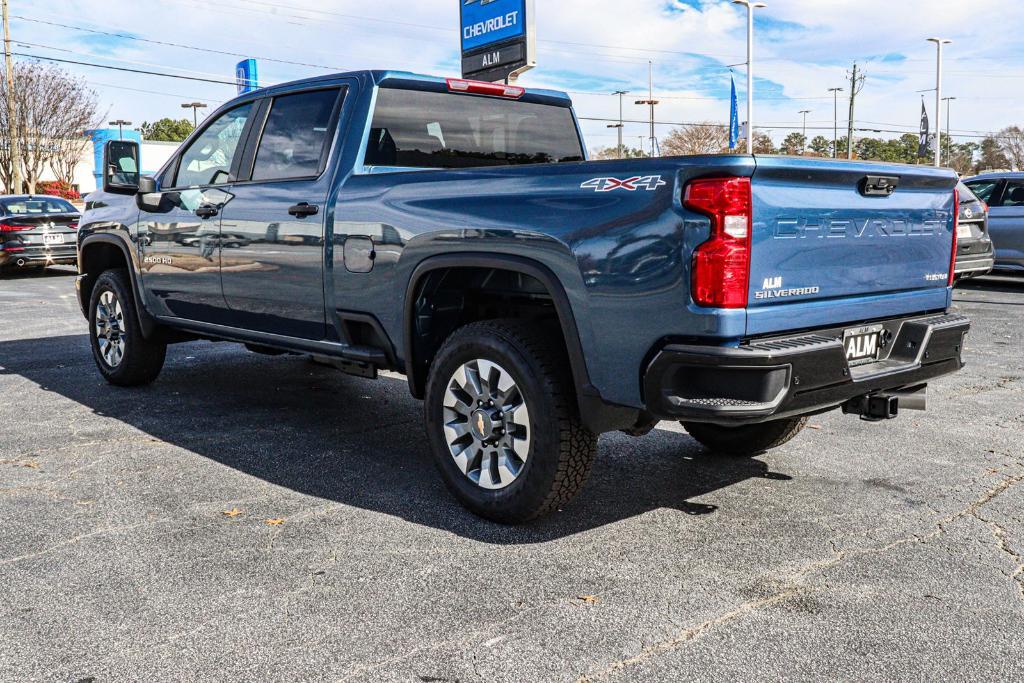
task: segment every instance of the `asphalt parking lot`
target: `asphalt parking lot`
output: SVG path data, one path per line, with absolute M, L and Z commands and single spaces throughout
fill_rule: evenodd
M 950 680 L 1021 680 L 1024 671 L 1024 278 L 990 277 L 957 291 L 957 306 L 974 320 L 966 371 L 932 385 L 930 409 L 880 426 L 829 413 L 783 450 L 755 459 L 730 459 L 706 453 L 678 427 L 667 425 L 642 439 L 605 435 L 590 483 L 576 503 L 552 518 L 524 529 L 495 526 L 468 515 L 445 491 L 424 447 L 421 408 L 398 378 L 369 383 L 295 358 L 265 358 L 228 344 L 197 343 L 173 347 L 160 381 L 140 391 L 108 388 L 94 369 L 68 269 L 41 275 L 8 275 L 0 282 L 0 681 L 219 680 L 411 681 Z

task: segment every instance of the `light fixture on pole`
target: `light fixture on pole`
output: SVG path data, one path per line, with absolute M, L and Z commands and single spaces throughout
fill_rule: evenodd
M 754 119 L 753 110 L 753 49 L 754 27 L 754 10 L 767 7 L 766 3 L 749 0 L 732 0 L 734 4 L 747 6 L 747 60 L 746 64 L 747 70 L 747 154 L 752 156 L 753 152 Z
M 807 115 L 813 110 L 802 110 L 799 112 L 803 117 L 803 132 L 802 134 L 803 138 L 801 154 L 805 153 L 807 144 Z
M 118 126 L 119 134 L 119 139 L 123 139 L 123 127 L 132 125 L 131 121 L 121 119 L 117 119 L 119 120 L 110 121 L 108 125 L 114 126 Z
M 947 164 L 951 164 L 952 160 L 951 153 L 951 128 L 950 123 L 951 119 L 950 102 L 959 99 L 955 97 L 947 97 L 943 98 L 947 105 L 946 114 L 946 131 L 947 135 L 946 146 L 946 150 Z
M 194 128 L 198 126 L 197 113 L 198 109 L 203 109 L 207 107 L 206 103 L 198 102 L 193 102 L 189 103 L 185 103 L 181 104 L 182 109 L 187 109 L 191 108 L 193 110 L 194 120 Z
M 617 149 L 617 157 L 621 159 L 624 154 L 623 138 L 624 126 L 624 120 L 623 99 L 624 95 L 628 94 L 628 91 L 617 91 L 611 94 L 619 96 L 619 119 L 617 124 L 610 124 L 606 127 L 610 128 L 617 129 L 618 136 Z
M 936 126 L 935 159 L 934 163 L 936 167 L 941 167 L 941 146 L 942 114 L 941 110 L 942 92 L 943 45 L 952 44 L 953 40 L 934 37 L 926 40 L 936 43 L 937 53 L 936 90 Z
M 833 158 L 838 158 L 838 95 L 840 92 L 844 92 L 844 88 L 830 88 L 829 91 L 834 94 L 834 133 L 833 154 Z

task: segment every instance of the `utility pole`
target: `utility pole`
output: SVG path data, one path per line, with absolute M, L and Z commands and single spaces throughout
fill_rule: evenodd
M 19 132 L 20 128 L 14 90 L 15 86 L 14 73 L 9 24 L 9 15 L 8 0 L 2 0 L 2 15 L 6 80 L 6 104 L 10 129 L 10 151 L 13 170 L 12 183 L 13 187 L 7 188 L 9 193 L 18 194 L 22 189 L 22 161 Z
M 802 132 L 803 140 L 801 154 L 803 154 L 806 152 L 807 142 L 807 115 L 813 110 L 802 110 L 799 112 L 803 117 L 803 134 Z
M 753 155 L 754 122 L 753 107 L 754 96 L 753 73 L 754 12 L 754 10 L 767 7 L 766 3 L 750 0 L 733 0 L 733 4 L 745 5 L 747 9 L 747 78 L 747 155 Z
M 834 159 L 838 159 L 838 93 L 844 92 L 844 88 L 830 88 L 829 91 L 834 94 L 834 131 L 833 154 Z
M 945 101 L 947 106 L 946 115 L 946 132 L 947 134 L 946 149 L 947 164 L 951 164 L 952 160 L 951 155 L 951 128 L 950 123 L 951 119 L 950 106 L 951 101 L 957 100 L 957 97 L 946 97 L 942 99 Z
M 624 145 L 623 141 L 624 125 L 624 118 L 623 99 L 624 95 L 628 94 L 628 91 L 617 91 L 612 94 L 619 96 L 619 120 L 617 124 L 609 124 L 608 128 L 616 128 L 618 133 L 617 154 L 618 159 L 622 159 L 624 155 Z
M 926 39 L 936 44 L 937 50 L 936 93 L 936 126 L 935 159 L 934 163 L 936 167 L 941 167 L 941 157 L 942 153 L 941 146 L 942 116 L 941 106 L 942 98 L 943 47 L 944 45 L 951 44 L 953 40 L 935 37 Z
M 849 111 L 848 134 L 848 160 L 853 160 L 854 130 L 855 104 L 856 97 L 864 87 L 865 77 L 862 73 L 859 73 L 858 66 L 855 61 L 852 69 Z
M 655 107 L 661 103 L 653 98 L 653 62 L 649 60 L 649 98 L 646 100 L 639 100 L 634 103 L 638 105 L 647 105 L 650 109 L 650 130 L 651 158 L 657 156 L 656 146 L 657 147 L 655 124 Z

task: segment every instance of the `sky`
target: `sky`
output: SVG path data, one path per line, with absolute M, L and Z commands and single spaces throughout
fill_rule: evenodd
M 833 135 L 834 103 L 829 87 L 849 87 L 849 71 L 855 61 L 867 76 L 854 119 L 861 136 L 891 137 L 918 130 L 922 96 L 934 121 L 934 92 L 921 92 L 935 87 L 935 46 L 925 38 L 938 35 L 955 41 L 946 47 L 944 95 L 951 96 L 951 127 L 955 139 L 970 141 L 1010 125 L 1024 125 L 1024 4 L 1002 0 L 767 0 L 769 7 L 757 11 L 755 46 L 755 123 L 777 141 L 802 127 L 801 110 L 807 110 L 808 137 Z M 17 53 L 220 81 L 233 81 L 234 65 L 243 55 L 257 58 L 263 85 L 333 72 L 374 67 L 459 77 L 458 0 L 75 0 L 51 0 L 46 3 L 11 0 L 12 36 Z M 616 133 L 602 119 L 617 119 L 619 106 L 613 91 L 626 90 L 627 144 L 637 147 L 648 133 L 647 109 L 632 103 L 647 96 L 649 61 L 653 63 L 659 137 L 667 134 L 675 123 L 728 120 L 730 75 L 736 75 L 742 117 L 745 101 L 746 9 L 722 0 L 537 0 L 538 67 L 521 77 L 520 85 L 567 90 L 573 97 L 590 149 L 615 145 Z M 104 118 L 141 122 L 192 115 L 179 107 L 182 102 L 205 101 L 212 109 L 235 96 L 234 85 L 147 75 L 62 63 L 96 90 Z M 848 101 L 839 99 L 840 128 L 846 126 Z

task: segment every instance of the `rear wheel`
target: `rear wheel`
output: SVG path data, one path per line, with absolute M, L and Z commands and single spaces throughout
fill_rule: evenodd
M 710 450 L 730 455 L 751 456 L 782 446 L 797 436 L 806 426 L 808 418 L 798 417 L 757 424 L 732 427 L 703 423 L 681 422 L 683 426 L 692 437 Z
M 163 366 L 166 354 L 166 344 L 143 338 L 135 306 L 134 298 L 127 271 L 120 269 L 102 272 L 93 289 L 90 300 L 90 340 L 95 362 L 100 372 L 108 382 L 115 385 L 128 387 L 148 384 L 155 380 Z
M 553 511 L 570 500 L 582 489 L 596 453 L 597 439 L 580 421 L 563 345 L 551 335 L 541 332 L 535 324 L 511 320 L 473 323 L 455 331 L 443 346 L 431 367 L 426 390 L 425 411 L 428 435 L 435 462 L 448 488 L 468 508 L 478 515 L 502 523 L 523 523 Z

